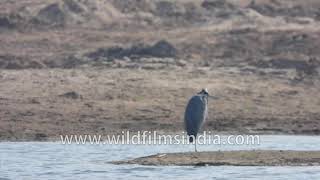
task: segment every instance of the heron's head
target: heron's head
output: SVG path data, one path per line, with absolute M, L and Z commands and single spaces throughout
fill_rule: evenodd
M 199 92 L 196 94 L 204 96 L 208 98 L 214 99 L 216 99 L 214 100 L 219 99 L 219 97 L 210 95 L 208 92 L 207 88 L 203 89 Z
M 198 91 L 198 94 L 203 95 L 209 96 L 209 94 L 207 88 L 202 89 L 199 93 Z

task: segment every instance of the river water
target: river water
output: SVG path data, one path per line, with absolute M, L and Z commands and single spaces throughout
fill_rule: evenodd
M 54 180 L 59 179 L 90 179 L 94 180 L 107 179 L 181 179 L 227 179 L 280 179 L 294 179 L 298 180 L 303 179 L 320 179 L 320 166 L 311 167 L 270 167 L 260 166 L 256 167 L 218 166 L 199 167 L 177 166 L 152 166 L 130 165 L 113 165 L 107 162 L 114 160 L 121 160 L 160 153 L 193 151 L 193 145 L 80 145 L 74 144 L 68 145 L 64 145 L 59 142 L 0 142 L 0 180 L 17 180 L 50 179 Z M 320 136 L 286 136 L 266 135 L 260 137 L 260 145 L 204 145 L 198 146 L 198 151 L 231 150 L 257 149 L 270 150 L 320 150 Z

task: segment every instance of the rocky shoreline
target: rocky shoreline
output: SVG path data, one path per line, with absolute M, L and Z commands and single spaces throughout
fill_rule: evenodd
M 134 164 L 154 166 L 320 166 L 320 151 L 293 151 L 271 150 L 255 150 L 251 151 L 221 151 L 203 152 L 175 153 L 159 154 L 133 159 L 132 160 L 116 161 L 110 163 L 120 165 L 123 164 Z

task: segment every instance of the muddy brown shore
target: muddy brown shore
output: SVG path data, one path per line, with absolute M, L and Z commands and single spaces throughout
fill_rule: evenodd
M 137 164 L 141 165 L 164 166 L 320 166 L 320 151 L 302 151 L 262 150 L 257 150 L 255 151 L 221 151 L 189 153 L 175 153 L 159 154 L 138 158 L 132 160 L 118 161 L 110 162 L 116 164 Z
M 183 116 L 186 103 L 192 95 L 205 85 L 211 93 L 220 98 L 209 102 L 209 116 L 202 130 L 211 131 L 215 133 L 234 134 L 304 134 L 315 135 L 320 133 L 319 109 L 319 93 L 320 82 L 311 86 L 304 84 L 291 84 L 289 79 L 278 77 L 270 78 L 240 71 L 236 69 L 182 69 L 153 71 L 147 70 L 138 70 L 85 68 L 68 70 L 53 69 L 49 70 L 25 70 L 13 71 L 6 70 L 0 72 L 0 81 L 1 85 L 0 92 L 0 139 L 16 141 L 25 140 L 61 140 L 59 135 L 96 134 L 104 135 L 109 134 L 117 134 L 127 130 L 132 132 L 143 131 L 156 131 L 163 134 L 174 133 L 180 133 L 184 130 L 183 125 Z

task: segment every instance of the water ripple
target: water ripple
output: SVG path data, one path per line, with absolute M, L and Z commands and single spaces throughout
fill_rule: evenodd
M 171 152 L 192 151 L 193 146 L 177 145 L 167 145 L 155 146 L 141 145 L 137 146 L 131 145 L 110 145 L 106 146 L 74 145 L 63 145 L 59 143 L 49 142 L 28 142 L 14 143 L 4 142 L 0 144 L 0 171 L 2 176 L 0 180 L 23 179 L 91 179 L 95 180 L 110 179 L 184 179 L 218 179 L 222 180 L 229 179 L 294 179 L 298 180 L 303 179 L 319 179 L 320 175 L 320 167 L 245 167 L 223 166 L 199 167 L 177 166 L 151 166 L 129 165 L 115 165 L 107 163 L 113 160 L 121 160 L 154 154 L 159 153 Z M 219 146 L 211 145 L 199 146 L 200 151 L 227 150 L 254 149 L 270 149 L 274 150 L 278 149 L 289 150 L 320 150 L 320 138 L 317 136 L 261 136 L 261 144 L 258 146 Z

